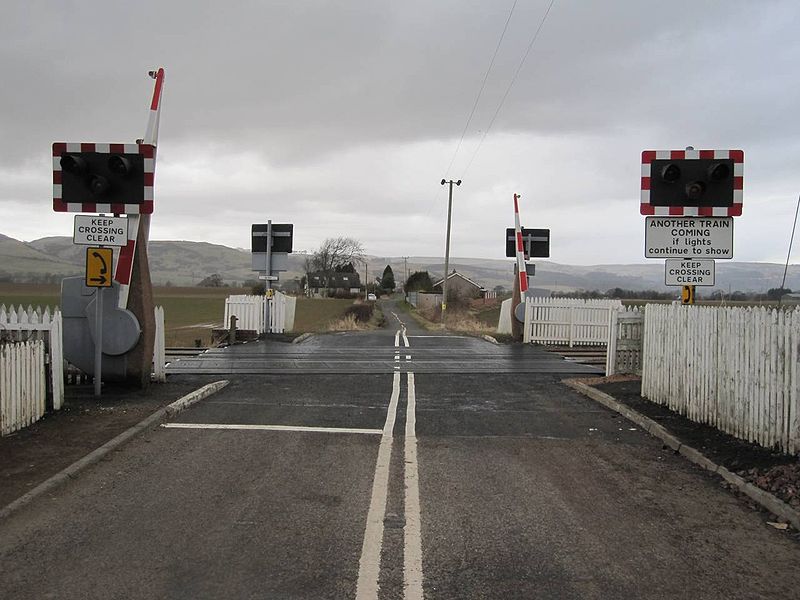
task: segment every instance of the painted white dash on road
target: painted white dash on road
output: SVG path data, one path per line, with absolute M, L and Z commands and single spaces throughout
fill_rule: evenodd
M 402 332 L 402 336 L 405 348 L 410 346 L 405 327 L 403 327 Z
M 395 335 L 395 339 L 394 344 L 395 347 L 399 347 L 400 331 L 401 330 L 398 330 Z
M 254 430 L 277 431 L 306 432 L 337 433 L 349 433 L 375 435 L 381 435 L 384 431 L 380 429 L 348 428 L 325 427 L 309 426 L 279 425 L 247 424 L 225 424 L 203 423 L 165 423 L 160 427 L 179 429 L 205 429 L 228 430 Z
M 405 439 L 404 443 L 405 453 L 404 477 L 405 481 L 405 516 L 404 539 L 404 600 L 423 600 L 423 580 L 421 526 L 421 513 L 419 493 L 419 474 L 417 456 L 417 442 L 415 430 L 416 412 L 415 380 L 413 373 L 408 373 L 408 388 Z
M 360 559 L 356 595 L 356 600 L 377 600 L 379 588 L 380 563 L 388 489 L 392 442 L 392 434 L 395 422 L 400 390 L 400 372 L 393 375 L 393 387 L 387 416 L 380 443 L 373 482 L 372 493 L 367 518 Z

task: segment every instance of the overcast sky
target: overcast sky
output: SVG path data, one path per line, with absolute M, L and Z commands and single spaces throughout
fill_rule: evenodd
M 556 0 L 493 125 L 489 125 L 551 0 L 518 0 L 486 85 L 459 151 L 454 153 L 515 0 L 378 0 L 221 2 L 4 1 L 0 27 L 3 90 L 0 94 L 0 232 L 22 240 L 72 233 L 72 216 L 52 212 L 50 148 L 53 141 L 128 142 L 143 136 L 153 83 L 146 71 L 160 65 L 166 70 L 151 238 L 205 241 L 248 248 L 251 222 L 294 222 L 295 248 L 313 250 L 326 237 L 345 235 L 360 239 L 369 254 L 384 256 L 439 256 L 444 254 L 447 196 L 442 177 L 464 179 L 454 193 L 452 257 L 503 258 L 505 228 L 513 226 L 513 192 L 520 193 L 523 226 L 551 228 L 551 260 L 574 264 L 647 262 L 643 257 L 644 218 L 638 214 L 640 159 L 642 149 L 741 148 L 745 151 L 744 215 L 735 221 L 735 260 L 784 261 L 800 186 L 800 35 L 800 3 L 795 1 Z M 800 241 L 792 260 L 800 261 Z

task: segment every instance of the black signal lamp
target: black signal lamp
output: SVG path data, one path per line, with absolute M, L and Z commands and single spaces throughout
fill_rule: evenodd
M 92 193 L 97 196 L 102 196 L 108 192 L 111 186 L 107 178 L 101 175 L 93 175 L 89 183 L 89 187 Z
M 87 166 L 85 161 L 81 156 L 72 154 L 65 154 L 60 158 L 60 163 L 62 170 L 75 175 L 83 175 L 86 171 Z
M 714 163 L 709 169 L 709 179 L 714 182 L 720 182 L 726 179 L 730 176 L 730 168 L 728 164 L 724 163 Z
M 108 160 L 108 169 L 114 174 L 122 176 L 127 176 L 131 174 L 133 170 L 133 166 L 130 160 L 124 156 L 116 155 L 112 155 Z
M 694 181 L 687 184 L 685 189 L 687 197 L 692 201 L 699 201 L 705 193 L 706 187 L 705 183 L 698 181 Z
M 669 163 L 663 167 L 661 172 L 661 176 L 664 181 L 668 183 L 673 183 L 679 180 L 681 176 L 681 170 L 677 165 L 673 163 Z

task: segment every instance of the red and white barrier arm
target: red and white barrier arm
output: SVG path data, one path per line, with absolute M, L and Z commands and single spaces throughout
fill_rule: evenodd
M 520 288 L 520 294 L 523 300 L 528 289 L 528 281 L 523 244 L 520 221 L 519 212 L 518 199 L 522 196 L 514 194 L 515 229 L 516 245 L 516 254 L 517 266 Z
M 117 266 L 114 278 L 120 284 L 119 307 L 123 309 L 127 307 L 129 288 L 133 268 L 140 218 L 143 224 L 143 236 L 142 243 L 147 243 L 149 239 L 150 214 L 142 215 L 132 215 L 128 214 L 128 244 L 120 250 Z M 160 68 L 149 73 L 155 80 L 154 90 L 151 102 L 146 131 L 143 143 L 157 146 L 160 121 L 161 101 L 164 79 L 164 68 Z M 154 179 L 156 154 L 157 148 L 154 148 L 152 169 Z

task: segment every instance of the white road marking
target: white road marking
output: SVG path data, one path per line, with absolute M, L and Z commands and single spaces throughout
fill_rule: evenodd
M 406 360 L 411 360 L 412 356 L 410 355 L 406 355 Z
M 404 467 L 405 475 L 405 516 L 404 539 L 404 598 L 408 600 L 423 600 L 423 580 L 422 557 L 421 528 L 421 514 L 419 492 L 419 477 L 417 457 L 417 443 L 415 431 L 415 414 L 416 406 L 414 373 L 408 373 L 408 395 L 405 437 L 405 463 Z
M 377 458 L 372 490 L 360 560 L 356 594 L 356 600 L 378 600 L 381 549 L 384 530 L 384 521 L 387 501 L 392 441 L 392 433 L 395 422 L 400 389 L 400 372 L 393 375 L 393 387 L 386 421 L 383 430 Z
M 409 337 L 413 339 L 420 338 L 440 338 L 444 336 L 439 335 L 413 335 Z M 476 339 L 474 338 L 470 338 L 470 336 L 448 335 L 447 338 L 450 339 Z
M 188 429 L 206 429 L 229 430 L 255 430 L 278 431 L 305 432 L 342 433 L 348 433 L 378 435 L 382 434 L 384 430 L 378 429 L 346 428 L 307 426 L 281 425 L 243 424 L 224 424 L 202 423 L 165 423 L 160 426 L 165 428 Z
M 400 330 L 398 330 L 395 335 L 395 341 L 394 343 L 395 347 L 399 347 Z
M 406 334 L 406 328 L 404 327 L 403 326 L 402 335 L 405 347 L 409 347 L 410 346 L 408 338 Z

